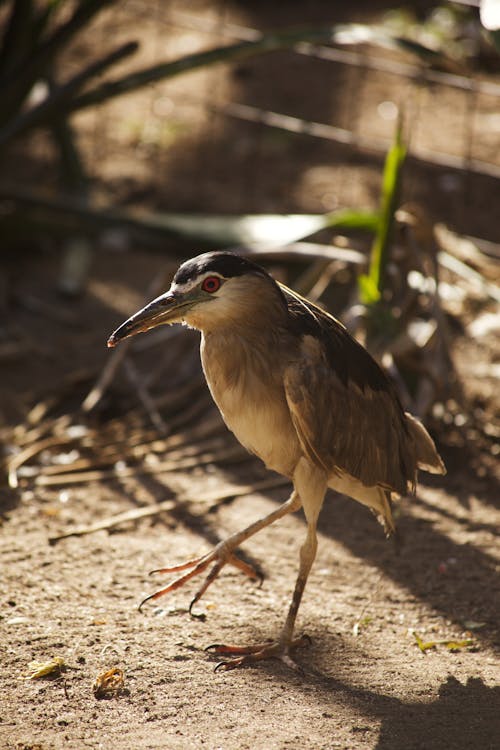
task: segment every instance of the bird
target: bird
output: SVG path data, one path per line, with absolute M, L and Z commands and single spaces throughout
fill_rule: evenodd
M 275 279 L 263 268 L 246 257 L 227 251 L 209 251 L 181 263 L 168 290 L 127 319 L 107 340 L 110 348 L 127 338 L 165 324 L 181 323 L 201 332 L 200 356 L 207 385 L 227 427 L 247 450 L 260 458 L 268 468 L 288 478 L 294 487 L 290 497 L 272 512 L 217 544 L 209 553 L 176 566 L 162 568 L 153 572 L 170 573 L 186 571 L 165 587 L 147 597 L 141 604 L 179 588 L 194 577 L 210 569 L 191 603 L 190 611 L 228 562 L 252 577 L 253 569 L 235 553 L 245 540 L 279 519 L 302 508 L 307 529 L 300 548 L 298 576 L 282 630 L 276 638 L 249 645 L 215 644 L 208 649 L 222 658 L 216 669 L 231 670 L 275 657 L 294 669 L 298 667 L 291 651 L 309 642 L 307 636 L 295 637 L 295 624 L 304 589 L 317 552 L 317 520 L 328 488 L 355 499 L 373 511 L 389 534 L 395 530 L 391 507 L 393 499 L 415 492 L 418 469 L 444 474 L 446 469 L 433 441 L 423 424 L 403 409 L 395 384 L 369 353 L 335 317 Z

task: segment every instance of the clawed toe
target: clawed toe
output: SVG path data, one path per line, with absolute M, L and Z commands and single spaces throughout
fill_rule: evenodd
M 302 672 L 302 668 L 294 661 L 290 655 L 290 650 L 310 644 L 312 640 L 306 635 L 297 638 L 288 643 L 284 643 L 270 640 L 265 642 L 248 646 L 241 646 L 217 644 L 213 644 L 205 649 L 208 653 L 228 657 L 230 661 L 221 661 L 215 666 L 214 671 L 228 671 L 271 658 L 280 660 L 290 668 L 296 671 Z
M 257 580 L 262 583 L 263 577 L 261 573 L 231 552 L 222 554 L 217 546 L 212 552 L 200 557 L 192 559 L 182 564 L 157 569 L 150 572 L 150 574 L 163 574 L 186 571 L 183 575 L 176 578 L 169 584 L 143 599 L 138 607 L 139 612 L 146 602 L 155 600 L 181 587 L 191 579 L 202 573 L 213 563 L 202 585 L 198 590 L 190 603 L 189 612 L 193 617 L 203 619 L 204 615 L 195 614 L 192 610 L 195 604 L 199 601 L 210 585 L 217 578 L 223 567 L 227 564 L 232 565 L 252 579 Z

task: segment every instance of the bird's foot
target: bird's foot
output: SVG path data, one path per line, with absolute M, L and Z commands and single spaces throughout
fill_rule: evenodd
M 213 563 L 213 565 L 203 583 L 196 593 L 189 606 L 189 613 L 196 617 L 192 611 L 193 607 L 201 598 L 211 583 L 216 579 L 223 567 L 227 564 L 231 564 L 252 579 L 262 582 L 263 576 L 252 566 L 235 555 L 224 543 L 220 543 L 210 552 L 203 556 L 192 559 L 182 564 L 153 570 L 149 574 L 167 574 L 187 570 L 187 572 L 173 580 L 170 584 L 148 596 L 139 604 L 139 611 L 147 601 L 157 599 L 181 587 L 192 578 L 202 573 Z
M 231 645 L 214 644 L 204 649 L 209 653 L 227 657 L 231 660 L 229 661 L 222 661 L 217 664 L 214 671 L 227 671 L 258 662 L 270 658 L 278 659 L 292 669 L 301 672 L 302 668 L 294 661 L 290 655 L 290 650 L 310 644 L 311 640 L 306 634 L 297 638 L 293 639 L 288 643 L 280 641 L 274 641 L 270 640 L 266 642 L 243 647 Z

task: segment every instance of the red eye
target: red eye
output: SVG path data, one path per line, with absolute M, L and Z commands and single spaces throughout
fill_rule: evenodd
M 209 293 L 214 293 L 220 288 L 221 282 L 219 278 L 215 276 L 210 276 L 205 278 L 201 286 L 202 290 Z

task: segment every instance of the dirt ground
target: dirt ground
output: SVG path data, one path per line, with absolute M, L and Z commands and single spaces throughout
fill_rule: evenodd
M 259 641 L 277 633 L 285 615 L 297 569 L 298 548 L 306 528 L 300 515 L 289 517 L 254 537 L 243 548 L 266 572 L 262 588 L 235 572 L 225 570 L 198 606 L 205 620 L 191 618 L 186 609 L 195 590 L 194 583 L 137 612 L 137 604 L 159 584 L 146 573 L 164 564 L 180 562 L 209 549 L 213 543 L 264 514 L 287 497 L 287 488 L 244 496 L 208 509 L 203 497 L 230 493 L 242 485 L 268 476 L 256 460 L 239 463 L 60 487 L 33 487 L 28 476 L 21 491 L 2 490 L 3 521 L 0 533 L 2 568 L 0 746 L 8 748 L 250 748 L 478 748 L 497 748 L 500 728 L 500 696 L 498 660 L 498 489 L 489 473 L 473 472 L 465 452 L 441 446 L 450 472 L 443 479 L 423 475 L 417 499 L 403 501 L 398 524 L 404 541 L 399 554 L 369 513 L 349 499 L 328 495 L 320 521 L 319 551 L 299 615 L 298 632 L 308 633 L 313 643 L 297 653 L 302 675 L 275 661 L 229 673 L 213 672 L 217 660 L 203 651 L 210 643 Z M 103 340 L 121 316 L 111 307 L 116 298 L 116 259 L 108 254 L 93 275 L 87 296 L 72 305 L 79 322 L 77 332 L 20 309 L 15 316 L 39 351 L 5 368 L 3 413 L 29 391 L 32 356 L 39 356 L 40 376 L 70 371 L 104 357 Z M 169 513 L 49 545 L 49 538 L 116 513 L 170 498 L 179 498 Z M 134 253 L 128 256 L 129 299 L 119 301 L 133 308 L 145 274 L 162 261 Z M 99 673 L 116 666 L 125 672 L 124 690 L 117 696 L 98 700 L 91 687 Z M 26 294 L 34 278 L 41 299 L 53 300 L 53 266 L 32 261 L 23 286 Z M 26 681 L 29 663 L 62 656 L 67 666 L 61 675 Z M 425 641 L 473 641 L 455 653 L 442 643 L 423 654 L 417 646 L 414 631 Z M 91 290 L 107 288 L 109 307 L 96 300 Z
M 289 495 L 287 486 L 238 496 L 240 487 L 271 478 L 258 461 L 238 454 L 236 460 L 201 461 L 190 469 L 173 468 L 63 485 L 37 484 L 28 462 L 17 489 L 0 485 L 0 747 L 12 750 L 195 748 L 298 750 L 304 748 L 359 750 L 496 750 L 500 743 L 499 521 L 498 453 L 491 439 L 476 448 L 455 438 L 462 422 L 444 420 L 435 435 L 449 471 L 445 478 L 421 474 L 417 498 L 402 500 L 397 514 L 402 543 L 398 550 L 367 510 L 346 498 L 329 493 L 320 518 L 318 553 L 299 614 L 296 632 L 308 634 L 312 643 L 295 653 L 301 673 L 272 660 L 243 670 L 213 673 L 218 660 L 204 650 L 209 644 L 258 642 L 278 634 L 291 598 L 305 526 L 301 514 L 286 518 L 245 543 L 244 552 L 266 574 L 261 587 L 232 569 L 225 569 L 198 605 L 195 619 L 186 610 L 197 586 L 194 582 L 139 611 L 136 606 L 165 580 L 147 572 L 203 553 L 219 540 L 272 510 Z M 77 409 L 109 357 L 104 344 L 109 333 L 140 305 L 151 280 L 165 271 L 165 258 L 136 246 L 125 251 L 98 250 L 84 295 L 68 301 L 56 293 L 61 248 L 42 237 L 42 242 L 4 252 L 0 273 L 0 300 L 6 323 L 0 325 L 0 428 L 5 454 L 12 450 L 15 425 L 25 425 L 33 405 L 55 398 L 50 417 L 72 414 L 71 420 L 106 436 L 110 420 L 125 434 L 135 429 L 128 412 L 138 405 L 133 388 L 121 377 L 95 419 L 85 422 Z M 105 154 L 95 138 L 94 160 L 103 159 L 103 172 L 95 181 L 96 190 L 138 204 L 188 210 L 318 211 L 331 208 L 331 163 L 341 168 L 348 191 L 339 197 L 339 205 L 373 205 L 378 193 L 380 162 L 342 154 L 329 143 L 327 157 L 317 144 L 266 134 L 260 140 L 258 157 L 248 147 L 255 133 L 214 119 L 203 123 L 182 135 L 175 148 L 166 149 L 158 170 L 143 167 L 144 143 L 131 156 L 132 135 L 119 132 L 112 152 Z M 498 418 L 498 340 L 494 331 L 474 338 L 467 334 L 475 308 L 452 326 L 454 359 L 472 412 Z M 497 181 L 471 178 L 464 194 L 439 190 L 450 174 L 434 172 L 427 208 L 459 230 L 497 240 Z M 171 499 L 168 512 L 50 544 L 50 539 L 117 514 Z M 278 60 L 269 79 L 269 108 L 278 90 L 292 102 L 286 83 L 310 80 L 298 65 L 286 80 Z M 92 691 L 97 677 L 114 666 L 124 671 L 123 690 L 100 699 Z M 243 9 L 230 4 L 226 21 L 274 25 L 272 4 L 254 3 L 255 19 L 242 19 Z M 26 680 L 30 662 L 63 658 L 63 671 L 42 678 Z M 243 66 L 234 78 L 250 97 L 262 60 Z M 42 465 L 74 459 L 70 450 L 49 446 L 38 454 Z M 429 174 L 420 167 L 412 172 L 412 200 L 428 194 Z M 311 85 L 306 114 L 314 120 L 323 96 Z M 382 80 L 371 74 L 372 103 L 389 96 Z M 326 18 L 329 3 L 311 3 L 311 22 Z M 42 175 L 46 157 L 33 166 L 19 162 L 20 174 Z M 185 331 L 188 361 L 196 361 L 196 336 Z M 439 138 L 444 126 L 420 126 L 419 137 Z M 230 435 L 216 434 L 228 456 L 235 444 Z M 299 3 L 291 3 L 290 22 L 303 22 Z M 186 52 L 197 35 L 192 31 L 177 44 Z M 207 80 L 194 75 L 186 87 L 190 93 Z M 208 415 L 212 414 L 202 387 L 196 395 Z M 497 104 L 488 100 L 483 113 L 485 124 Z M 446 102 L 447 123 L 454 123 L 453 102 Z M 109 132 L 116 122 L 109 113 L 101 120 Z M 436 647 L 421 651 L 416 636 Z M 228 81 L 218 72 L 220 97 Z M 211 5 L 200 1 L 195 10 L 210 12 Z M 450 130 L 447 146 L 461 139 Z M 477 148 L 490 148 L 485 136 Z

